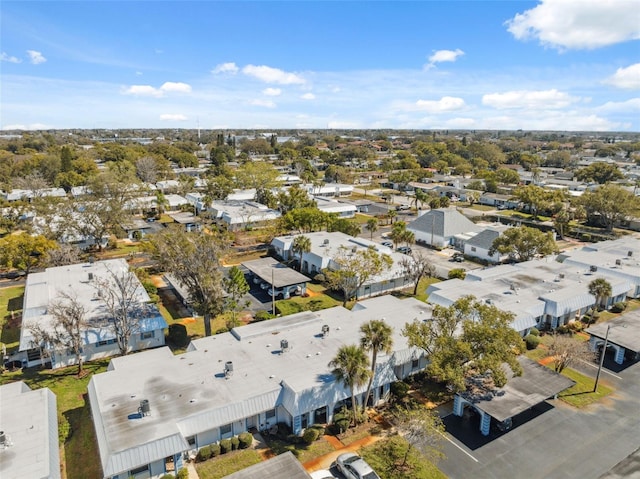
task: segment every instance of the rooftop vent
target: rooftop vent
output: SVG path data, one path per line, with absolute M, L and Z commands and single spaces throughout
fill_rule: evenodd
M 565 273 L 559 273 L 559 279 L 564 279 L 565 277 Z
M 323 241 L 323 245 L 328 245 L 329 243 L 329 239 L 324 239 Z
M 0 450 L 5 449 L 6 449 L 12 446 L 13 444 L 11 440 L 7 434 L 3 431 L 0 431 Z
M 353 246 L 351 250 L 351 252 L 355 254 L 357 251 L 357 246 Z
M 621 266 L 622 264 L 622 260 L 620 259 L 616 259 L 615 263 L 617 266 Z
M 94 276 L 92 272 L 89 272 L 88 275 L 88 280 L 91 281 L 94 279 Z
M 232 361 L 229 361 L 225 362 L 225 367 L 224 371 L 225 377 L 226 379 L 230 378 L 233 374 L 233 363 Z
M 280 347 L 282 352 L 287 352 L 289 349 L 289 345 L 288 340 L 284 339 L 283 338 L 280 342 Z
M 596 267 L 598 266 L 592 265 L 590 267 L 590 272 L 597 272 L 598 268 Z
M 150 415 L 150 405 L 149 400 L 145 399 L 140 401 L 140 405 L 138 409 L 139 414 L 143 417 Z
M 631 250 L 630 249 L 627 253 L 628 258 L 629 257 L 632 257 L 633 255 L 633 251 Z
M 328 336 L 330 329 L 329 325 L 325 324 L 322 327 L 322 333 L 323 337 L 324 337 Z

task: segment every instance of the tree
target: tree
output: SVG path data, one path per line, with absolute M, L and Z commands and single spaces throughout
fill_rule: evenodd
M 360 347 L 356 345 L 345 345 L 340 347 L 334 358 L 329 362 L 328 366 L 333 368 L 332 373 L 338 382 L 342 383 L 351 393 L 352 408 L 354 425 L 357 425 L 358 408 L 355 396 L 355 390 L 365 385 L 371 374 L 369 367 L 369 361 L 364 350 Z
M 585 361 L 589 362 L 593 360 L 595 355 L 588 348 L 587 343 L 581 341 L 577 341 L 569 336 L 554 334 L 552 341 L 548 348 L 548 353 L 553 359 L 554 369 L 557 373 L 561 373 L 564 369 L 579 361 Z
M 232 322 L 235 327 L 236 321 L 237 311 L 250 303 L 248 302 L 242 303 L 240 302 L 241 298 L 249 292 L 250 287 L 246 280 L 243 272 L 236 266 L 232 266 L 223 280 L 223 287 L 228 296 L 225 299 L 225 309 L 232 311 Z
M 316 202 L 309 197 L 308 193 L 297 185 L 294 185 L 287 190 L 284 190 L 278 193 L 277 198 L 279 205 L 279 209 L 283 215 L 296 208 L 309 208 L 316 207 Z
M 449 271 L 447 275 L 448 279 L 459 279 L 464 280 L 466 276 L 466 270 L 463 268 L 454 268 Z
M 638 206 L 639 201 L 632 193 L 617 185 L 611 184 L 600 186 L 597 190 L 584 193 L 580 199 L 580 204 L 585 208 L 588 220 L 592 223 L 601 223 L 608 231 L 612 231 L 614 225 L 628 217 Z
M 394 219 L 397 215 L 397 212 L 393 209 L 389 210 L 388 209 L 387 215 L 390 220 L 391 224 L 393 224 L 394 220 Z
M 366 224 L 365 227 L 370 233 L 370 237 L 371 241 L 373 239 L 373 235 L 378 229 L 378 220 L 375 218 L 372 218 L 368 219 Z
M 325 271 L 325 276 L 331 288 L 343 291 L 343 306 L 346 307 L 347 303 L 352 297 L 357 296 L 358 291 L 369 279 L 374 277 L 391 268 L 393 261 L 390 256 L 384 254 L 380 254 L 373 248 L 351 250 L 341 245 L 333 259 L 329 269 Z
M 158 163 L 156 159 L 150 156 L 144 156 L 136 161 L 136 171 L 138 178 L 142 181 L 146 183 L 156 183 L 159 176 L 159 172 Z
M 236 170 L 236 183 L 239 188 L 248 189 L 255 188 L 257 191 L 270 189 L 276 185 L 279 173 L 271 163 L 262 162 L 248 161 Z
M 552 204 L 563 201 L 565 197 L 565 193 L 561 191 L 548 191 L 536 185 L 527 185 L 527 186 L 516 188 L 514 191 L 514 198 L 524 204 L 532 216 L 532 219 L 537 219 L 539 212 L 548 210 Z
M 302 255 L 311 251 L 311 241 L 309 237 L 303 235 L 299 235 L 294 238 L 292 245 L 292 251 L 293 255 L 299 257 L 299 272 L 302 268 Z
M 150 236 L 146 246 L 154 259 L 163 270 L 171 272 L 189 293 L 189 300 L 198 314 L 202 315 L 206 336 L 211 336 L 211 319 L 222 312 L 224 303 L 223 299 L 222 278 L 220 267 L 220 259 L 229 247 L 229 239 L 219 234 L 209 234 L 202 232 L 194 232 L 188 233 L 180 228 L 168 228 L 163 231 Z
M 63 243 L 52 249 L 47 252 L 45 262 L 48 267 L 62 266 L 75 264 L 81 261 L 81 251 L 76 247 L 67 243 Z
M 612 293 L 612 286 L 606 279 L 602 278 L 596 278 L 589 283 L 588 288 L 588 292 L 594 296 L 596 301 L 595 307 L 602 309 L 606 306 L 606 299 L 610 297 Z
M 495 239 L 489 251 L 489 255 L 494 255 L 497 251 L 501 254 L 507 254 L 514 260 L 518 262 L 527 261 L 539 255 L 544 256 L 559 252 L 551 232 L 544 233 L 537 229 L 524 226 L 507 229 L 502 235 Z
M 36 236 L 32 236 L 26 233 L 8 235 L 0 240 L 0 266 L 10 269 L 14 268 L 29 274 L 33 268 L 42 267 L 46 262 L 48 252 L 57 247 L 56 243 L 40 235 Z
M 47 310 L 52 319 L 51 327 L 47 328 L 40 324 L 34 323 L 27 326 L 39 345 L 46 343 L 61 351 L 69 350 L 75 357 L 78 368 L 78 377 L 82 376 L 83 368 L 82 352 L 84 332 L 89 326 L 87 319 L 87 310 L 76 296 L 66 293 L 60 293 L 60 297 L 49 304 Z
M 423 349 L 429 358 L 428 373 L 437 380 L 447 382 L 452 389 L 457 392 L 466 390 L 470 379 L 479 375 L 490 374 L 496 386 L 502 387 L 508 379 L 502 365 L 506 363 L 516 375 L 520 375 L 522 370 L 517 358 L 523 348 L 522 338 L 510 325 L 514 315 L 476 300 L 473 296 L 467 296 L 458 300 L 450 307 L 434 306 L 431 321 L 415 320 L 404 327 L 402 333 L 408 340 L 410 346 Z
M 578 181 L 589 182 L 595 182 L 599 184 L 604 184 L 618 180 L 623 178 L 624 176 L 616 164 L 601 162 L 597 162 L 589 165 L 576 171 L 576 177 Z
M 282 229 L 286 231 L 297 231 L 300 233 L 306 233 L 321 230 L 323 226 L 327 225 L 330 218 L 329 214 L 321 211 L 315 207 L 310 207 L 306 208 L 298 208 L 291 210 L 281 217 L 280 221 L 282 226 Z
M 564 240 L 564 235 L 568 230 L 569 224 L 571 220 L 571 214 L 564 208 L 558 212 L 554 217 L 554 227 L 560 238 Z
M 135 274 L 128 270 L 117 271 L 107 268 L 108 273 L 106 277 L 95 276 L 93 285 L 99 298 L 105 307 L 106 313 L 105 320 L 115 336 L 121 355 L 129 354 L 131 336 L 140 331 L 140 324 L 148 308 L 146 304 L 141 302 L 140 297 L 144 290 Z
M 445 430 L 444 426 L 440 418 L 436 412 L 425 407 L 420 407 L 412 409 L 396 409 L 391 416 L 391 420 L 397 431 L 406 440 L 407 446 L 401 464 L 396 464 L 401 468 L 406 467 L 408 457 L 413 449 L 416 449 L 431 462 L 434 463 L 443 457 L 441 450 L 441 445 Z
M 427 256 L 421 251 L 414 251 L 411 256 L 407 256 L 402 259 L 400 264 L 404 275 L 414 282 L 414 286 L 413 296 L 417 295 L 420 280 L 425 277 L 434 277 L 436 271 L 435 267 Z
M 365 409 L 368 402 L 376 372 L 376 366 L 377 356 L 379 352 L 383 352 L 388 355 L 392 352 L 393 342 L 393 329 L 383 320 L 371 320 L 361 325 L 360 330 L 361 336 L 360 341 L 360 345 L 363 350 L 371 353 L 371 372 L 363 402 L 363 409 Z

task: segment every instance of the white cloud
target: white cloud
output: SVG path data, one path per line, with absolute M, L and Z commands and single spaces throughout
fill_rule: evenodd
M 624 89 L 635 90 L 640 89 L 640 62 L 625 68 L 619 68 L 615 74 L 605 80 L 604 83 L 612 85 L 618 88 Z
M 623 112 L 637 113 L 640 109 L 640 98 L 634 98 L 626 101 L 620 102 L 607 102 L 599 107 L 597 107 L 598 112 L 616 113 Z
M 267 96 L 277 96 L 281 95 L 282 91 L 281 89 L 277 88 L 267 88 L 263 90 L 262 93 Z
M 246 75 L 251 76 L 267 83 L 272 83 L 288 85 L 289 84 L 304 84 L 305 80 L 297 74 L 288 72 L 275 68 L 263 65 L 262 66 L 248 65 L 241 70 Z
M 465 101 L 461 98 L 445 96 L 438 100 L 418 100 L 415 104 L 417 110 L 432 113 L 438 113 L 454 111 L 465 107 Z
M 302 95 L 301 96 L 300 98 L 304 100 L 313 100 L 317 97 L 312 93 L 306 93 Z
M 165 121 L 184 121 L 188 120 L 187 116 L 186 116 L 182 114 L 161 114 L 159 117 L 160 120 Z
M 52 126 L 40 123 L 35 123 L 26 125 L 22 124 L 12 124 L 3 126 L 1 130 L 43 130 L 52 129 Z
M 427 68 L 433 67 L 436 63 L 447 62 L 455 62 L 459 56 L 465 55 L 463 51 L 459 49 L 454 50 L 440 50 L 436 51 L 428 58 L 429 62 Z
M 32 64 L 37 65 L 45 62 L 48 60 L 41 54 L 43 53 L 33 50 L 27 50 L 27 53 L 29 57 Z
M 0 55 L 0 61 L 5 61 L 11 63 L 21 63 L 22 60 L 14 56 L 11 56 L 4 52 L 3 51 Z
M 254 99 L 249 101 L 249 104 L 254 106 L 258 106 L 268 108 L 275 108 L 276 106 L 275 102 L 271 100 L 258 99 Z
M 482 104 L 498 109 L 517 109 L 521 108 L 534 109 L 555 109 L 564 108 L 576 102 L 581 100 L 577 97 L 572 97 L 566 93 L 553 89 L 541 91 L 529 91 L 525 90 L 519 91 L 511 91 L 500 93 L 485 94 L 482 98 Z
M 361 127 L 360 123 L 355 122 L 345 121 L 329 121 L 327 125 L 328 130 L 329 129 L 356 129 Z
M 144 74 L 140 71 L 136 71 L 135 74 L 137 76 L 141 76 Z
M 226 63 L 218 64 L 212 71 L 213 74 L 220 74 L 225 73 L 236 74 L 239 70 L 238 66 L 233 62 L 228 62 Z
M 453 129 L 460 128 L 470 128 L 474 127 L 477 123 L 475 119 L 471 118 L 453 118 L 446 121 L 446 126 Z
M 537 39 L 543 45 L 561 50 L 568 49 L 593 49 L 640 38 L 640 11 L 637 0 L 543 0 L 536 7 L 519 14 L 505 23 L 509 32 L 518 40 Z
M 191 86 L 188 84 L 180 82 L 165 82 L 160 88 L 161 91 L 166 92 L 190 93 L 192 90 Z

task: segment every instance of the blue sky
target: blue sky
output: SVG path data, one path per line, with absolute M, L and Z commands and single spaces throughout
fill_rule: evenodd
M 640 131 L 640 0 L 607 0 L 359 2 L 347 1 L 248 2 L 238 1 L 121 1 L 1 1 L 0 6 L 0 129 L 84 128 L 262 128 L 368 128 Z

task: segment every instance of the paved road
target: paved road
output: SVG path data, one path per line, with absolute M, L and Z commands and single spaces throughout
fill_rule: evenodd
M 621 371 L 616 370 L 609 357 L 604 365 L 613 369 L 604 369 L 600 380 L 609 383 L 618 390 L 599 404 L 580 410 L 571 407 L 559 400 L 548 401 L 549 406 L 532 411 L 530 420 L 505 433 L 484 439 L 476 428 L 451 416 L 444 419 L 452 425 L 451 431 L 456 434 L 448 434 L 444 449 L 447 458 L 438 465 L 451 479 L 518 478 L 536 479 L 561 478 L 597 479 L 637 450 L 640 445 L 640 363 L 636 363 Z M 586 364 L 578 367 L 590 376 L 595 377 L 596 368 Z

